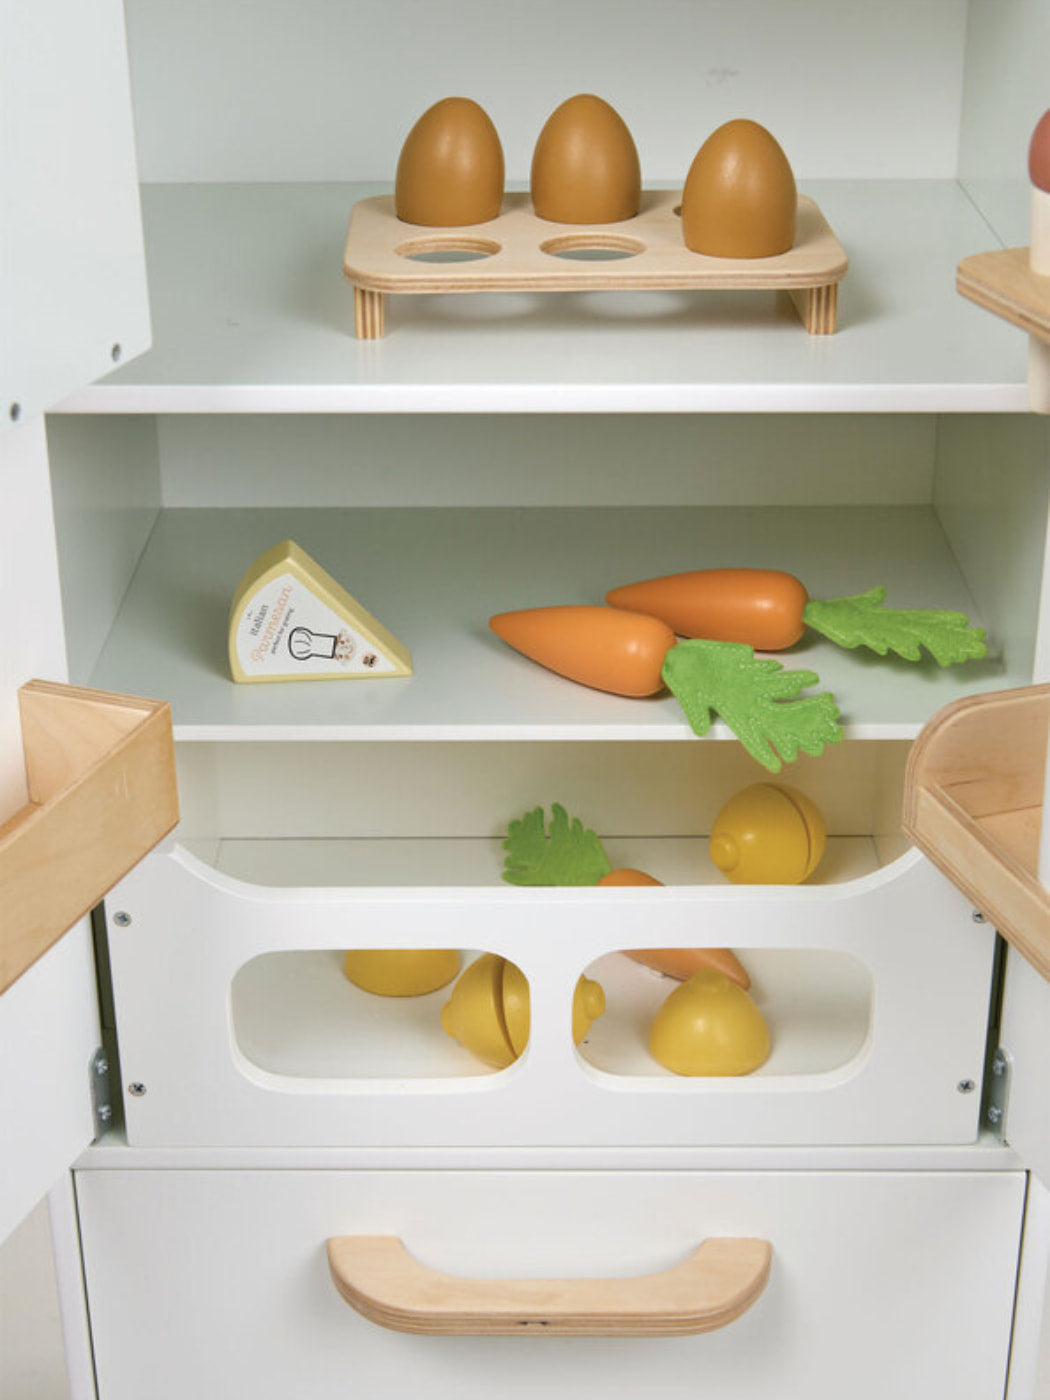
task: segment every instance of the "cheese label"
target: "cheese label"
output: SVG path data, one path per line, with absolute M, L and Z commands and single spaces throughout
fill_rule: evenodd
M 411 658 L 406 648 L 293 541 L 284 541 L 255 562 L 242 578 L 231 609 L 229 647 L 231 673 L 238 682 L 371 678 L 411 675 Z

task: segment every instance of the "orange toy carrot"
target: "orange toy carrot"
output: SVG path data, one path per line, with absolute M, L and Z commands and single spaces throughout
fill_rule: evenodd
M 755 658 L 751 645 L 696 639 L 677 643 L 670 625 L 651 616 L 598 605 L 568 605 L 506 612 L 490 618 L 491 629 L 512 647 L 542 665 L 581 684 L 620 695 L 637 697 L 656 694 L 666 687 L 676 696 L 694 733 L 706 735 L 717 712 L 756 760 L 772 772 L 779 772 L 783 761 L 792 761 L 800 751 L 814 756 L 842 738 L 835 701 L 827 692 L 799 698 L 799 692 L 819 681 L 812 671 L 786 670 L 774 658 Z
M 625 951 L 627 956 L 644 965 L 682 981 L 686 980 L 698 971 L 712 968 L 720 972 L 745 990 L 750 987 L 750 977 L 733 952 L 726 948 L 650 948 Z M 624 867 L 612 870 L 597 882 L 600 887 L 663 886 L 663 882 L 639 870 Z
M 945 610 L 884 608 L 886 589 L 879 587 L 857 595 L 825 600 L 812 599 L 796 576 L 777 570 L 741 568 L 694 570 L 643 581 L 610 590 L 605 599 L 610 606 L 649 614 L 667 624 L 678 636 L 745 643 L 761 651 L 778 651 L 796 644 L 808 626 L 843 648 L 865 647 L 883 656 L 892 651 L 906 660 L 917 661 L 924 646 L 941 666 L 983 657 L 987 652 L 983 629 L 972 627 L 964 614 Z
M 512 647 L 559 674 L 588 686 L 624 696 L 639 697 L 656 694 L 666 687 L 661 673 L 667 654 L 677 641 L 671 627 L 655 617 L 593 605 L 567 605 L 502 613 L 490 619 L 490 628 Z
M 641 871 L 625 867 L 614 870 L 598 835 L 577 817 L 572 818 L 561 804 L 553 803 L 549 826 L 541 806 L 510 822 L 503 848 L 506 852 L 503 880 L 519 886 L 662 886 L 662 882 Z M 627 956 L 683 981 L 698 971 L 711 968 L 721 972 L 746 990 L 751 979 L 731 950 L 718 948 L 688 949 L 671 948 L 628 951 Z

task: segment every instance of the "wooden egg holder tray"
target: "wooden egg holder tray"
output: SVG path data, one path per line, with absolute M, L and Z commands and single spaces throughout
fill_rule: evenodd
M 614 224 L 591 226 L 557 224 L 535 216 L 528 192 L 508 194 L 498 218 L 478 225 L 433 229 L 403 223 L 395 215 L 393 195 L 361 200 L 352 210 L 344 259 L 344 275 L 354 288 L 356 337 L 376 339 L 384 334 L 384 297 L 389 294 L 747 289 L 787 290 L 809 334 L 831 334 L 836 330 L 837 289 L 848 268 L 847 256 L 814 200 L 799 197 L 795 245 L 785 254 L 759 259 L 716 258 L 690 251 L 682 238 L 679 191 L 643 191 L 640 211 L 633 219 Z M 610 250 L 631 256 L 591 263 L 557 255 L 588 249 Z M 412 258 L 444 251 L 482 254 L 471 261 L 427 264 Z

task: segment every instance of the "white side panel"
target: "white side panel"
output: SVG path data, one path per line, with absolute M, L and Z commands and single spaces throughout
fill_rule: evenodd
M 83 1172 L 77 1177 L 101 1395 L 107 1400 L 178 1400 L 240 1396 L 269 1400 L 428 1396 L 432 1400 L 534 1400 L 538 1396 L 745 1400 L 1003 1400 L 1024 1182 L 1021 1174 L 578 1172 L 183 1172 L 135 1170 Z M 325 1240 L 343 1234 L 395 1234 L 427 1267 L 479 1278 L 627 1276 L 670 1268 L 710 1236 L 762 1237 L 773 1243 L 772 1271 L 766 1291 L 738 1321 L 704 1336 L 631 1340 L 409 1336 L 377 1328 L 343 1303 L 327 1274 Z
M 88 1073 L 90 1058 L 100 1041 L 90 929 L 84 920 L 73 933 L 54 947 L 0 998 L 0 1063 L 9 1069 L 0 1079 L 0 1122 L 13 1149 L 0 1153 L 0 1240 L 42 1196 L 93 1136 Z M 57 681 L 66 678 L 62 621 L 43 422 L 39 418 L 8 433 L 0 444 L 0 592 L 6 603 L 0 622 L 0 823 L 25 805 L 26 793 L 16 687 L 35 676 Z
M 114 621 L 160 509 L 160 488 L 156 421 L 149 416 L 69 418 L 55 415 L 48 420 L 47 431 L 70 680 L 85 685 Z
M 80 1229 L 73 1172 L 66 1172 L 57 1182 L 48 1197 L 54 1268 L 56 1277 L 69 1390 L 67 1400 L 97 1400 L 94 1366 L 81 1248 Z
M 533 145 L 550 110 L 581 89 L 601 94 L 622 113 L 640 150 L 644 178 L 659 185 L 681 180 L 702 140 L 721 122 L 745 114 L 771 127 L 801 175 L 813 177 L 954 177 L 966 12 L 964 0 L 886 0 L 878 6 L 824 0 L 785 5 L 776 0 L 610 7 L 601 0 L 546 0 L 495 9 L 481 0 L 448 0 L 439 6 L 410 0 L 356 0 L 352 5 L 320 0 L 139 1 L 129 9 L 129 29 L 145 181 L 393 179 L 399 146 L 423 108 L 450 94 L 467 94 L 486 108 L 501 134 L 510 180 L 527 180 Z
M 1044 561 L 1047 544 L 1048 496 L 1050 489 L 1050 429 L 1042 419 L 1030 414 L 1017 416 L 967 415 L 942 417 L 938 422 L 937 463 L 934 490 L 934 507 L 988 631 L 993 652 L 1022 673 L 1033 667 L 1036 681 L 1050 674 L 1050 629 L 1038 625 L 1050 615 L 1043 601 L 1046 589 Z
M 66 676 L 61 607 L 43 419 L 26 423 L 0 440 L 0 595 L 9 602 L 0 619 L 0 822 L 6 819 L 26 803 L 26 789 L 16 688 L 33 677 L 62 681 Z
M 0 1245 L 0 1377 L 8 1400 L 68 1400 L 69 1388 L 64 1364 L 57 1289 L 51 1258 L 49 1222 L 46 1209 L 42 1204 Z
M 1034 1177 L 1028 1184 L 1021 1264 L 1019 1272 L 1007 1400 L 1042 1400 L 1050 1391 L 1050 1251 L 1050 1192 Z
M 1000 1039 L 1002 1045 L 1012 1058 L 1012 1071 L 1005 1126 L 1005 1136 L 1035 1176 L 1050 1187 L 1050 1092 L 1047 1085 L 1047 1067 L 1050 1063 L 1050 984 L 1019 955 L 1010 950 L 1008 957 Z
M 33 966 L 0 998 L 0 1063 L 9 1068 L 0 1081 L 0 1120 L 4 1125 L 6 1148 L 0 1156 L 0 1241 L 42 1197 L 94 1136 L 90 1078 L 92 1054 L 100 1043 L 90 925 L 84 919 Z
M 0 428 L 29 418 L 147 348 L 150 336 L 122 0 L 5 0 L 0 10 L 0 92 L 3 106 L 0 203 Z

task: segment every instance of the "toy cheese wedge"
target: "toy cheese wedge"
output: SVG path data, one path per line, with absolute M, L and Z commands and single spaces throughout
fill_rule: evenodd
M 229 633 L 229 657 L 233 680 L 244 683 L 304 680 L 395 677 L 413 674 L 410 653 L 399 641 L 292 540 L 285 540 L 259 557 L 240 580 L 231 609 Z

